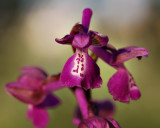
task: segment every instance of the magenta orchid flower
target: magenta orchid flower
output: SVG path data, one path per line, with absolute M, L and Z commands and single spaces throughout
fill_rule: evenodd
M 25 72 L 19 77 L 19 78 L 17 82 L 13 82 L 6 85 L 6 91 L 11 95 L 20 101 L 27 104 L 28 108 L 27 113 L 27 118 L 32 120 L 33 124 L 36 128 L 46 128 L 47 125 L 49 120 L 49 116 L 47 112 L 47 108 L 52 108 L 56 106 L 60 103 L 59 99 L 52 94 L 51 91 L 53 91 L 53 89 L 57 90 L 55 89 L 61 88 L 60 83 L 59 83 L 56 75 L 54 76 L 52 76 L 53 81 L 51 83 L 48 79 L 48 76 L 45 71 L 37 67 L 25 67 L 20 70 Z M 49 89 L 50 86 L 50 91 Z
M 64 38 L 60 39 L 56 39 L 56 43 L 57 42 L 61 44 L 69 44 L 73 46 L 76 50 L 74 55 L 69 58 L 64 67 L 60 78 L 63 85 L 69 87 L 80 86 L 84 88 L 86 90 L 92 88 L 99 88 L 102 83 L 102 80 L 100 76 L 100 71 L 98 65 L 92 59 L 88 54 L 88 50 L 89 46 L 93 45 L 94 46 L 101 47 L 107 45 L 108 41 L 108 37 L 107 36 L 103 36 L 96 32 L 92 31 L 89 31 L 88 33 L 88 29 L 90 18 L 91 20 L 92 13 L 91 9 L 85 9 L 83 12 L 83 16 L 86 17 L 86 20 L 82 20 L 82 24 L 76 24 L 71 31 L 70 35 L 66 35 Z
M 107 63 L 116 69 L 117 71 L 110 79 L 108 83 L 109 92 L 113 95 L 114 100 L 117 100 L 121 102 L 126 102 L 127 104 L 130 100 L 130 97 L 132 100 L 136 100 L 140 98 L 141 94 L 132 76 L 128 71 L 124 65 L 123 63 L 126 61 L 136 57 L 136 58 L 141 59 L 143 55 L 144 56 L 146 57 L 148 54 L 149 53 L 147 49 L 143 48 L 135 47 L 128 47 L 117 50 L 112 46 L 108 44 L 106 47 L 102 48 L 90 47 L 91 52 L 92 51 L 99 57 Z

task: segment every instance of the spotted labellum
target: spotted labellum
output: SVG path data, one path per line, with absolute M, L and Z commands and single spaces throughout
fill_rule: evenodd
M 56 43 L 57 42 L 61 44 L 68 44 L 72 45 L 72 47 L 76 49 L 74 55 L 69 58 L 64 67 L 60 78 L 62 82 L 63 85 L 67 87 L 81 86 L 82 87 L 86 90 L 92 88 L 100 88 L 101 83 L 102 85 L 102 80 L 100 76 L 100 70 L 98 66 L 94 61 L 88 54 L 88 50 L 89 46 L 100 47 L 106 46 L 108 42 L 108 37 L 102 35 L 97 32 L 91 31 L 88 32 L 88 28 L 87 25 L 77 24 L 71 29 L 70 35 L 66 35 L 64 38 L 60 39 L 56 39 Z M 84 10 L 84 16 L 87 15 L 89 19 L 87 20 L 90 20 L 92 13 L 90 9 L 86 10 L 88 9 Z

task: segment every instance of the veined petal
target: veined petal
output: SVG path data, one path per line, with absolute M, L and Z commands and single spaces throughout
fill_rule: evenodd
M 147 49 L 143 48 L 135 47 L 127 47 L 125 48 L 119 49 L 116 54 L 115 63 L 113 64 L 119 64 L 124 62 L 128 60 L 136 57 L 139 58 L 143 56 L 149 55 L 147 54 L 149 53 Z
M 25 74 L 29 75 L 35 78 L 38 78 L 43 79 L 47 77 L 47 73 L 42 69 L 38 67 L 32 66 L 27 66 L 29 67 L 24 67 L 19 70 L 25 72 Z
M 102 46 L 100 47 L 105 46 L 106 46 L 109 40 L 108 36 L 106 36 L 102 35 L 97 32 L 93 31 L 89 31 L 89 34 L 91 38 L 92 45 L 97 46 Z
M 27 118 L 32 120 L 33 125 L 37 128 L 46 128 L 49 120 L 49 116 L 46 109 L 45 108 L 41 108 L 30 105 L 28 105 Z
M 42 85 L 41 84 L 43 79 L 39 78 L 36 78 L 28 74 L 23 74 L 18 78 L 18 82 L 21 87 L 22 88 L 31 90 L 35 90 L 39 89 Z
M 13 82 L 15 83 L 10 83 L 6 85 L 6 91 L 13 96 L 19 100 L 23 102 L 28 104 L 32 104 L 36 105 L 41 103 L 45 98 L 46 97 L 46 93 L 39 89 L 40 90 L 29 89 L 23 88 L 23 85 L 18 84 L 20 83 Z
M 64 44 L 72 44 L 72 41 L 74 37 L 73 35 L 67 35 L 61 39 L 56 38 L 55 40 L 57 43 Z
M 89 53 L 79 50 L 77 50 L 75 54 L 71 57 L 68 60 L 65 65 L 61 74 L 61 78 L 60 79 L 64 85 L 68 87 L 81 86 L 85 89 L 95 88 L 99 88 L 102 83 L 102 80 L 100 76 L 100 71 L 98 66 L 92 59 L 88 54 Z
M 74 35 L 82 33 L 87 33 L 88 29 L 87 31 L 87 28 L 86 28 L 81 24 L 78 23 L 74 25 L 70 33 L 70 35 Z

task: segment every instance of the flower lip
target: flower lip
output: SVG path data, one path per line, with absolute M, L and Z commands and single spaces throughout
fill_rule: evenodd
M 133 78 L 129 72 L 128 73 L 127 69 L 120 67 L 116 73 L 111 77 L 108 83 L 109 92 L 113 95 L 114 100 L 119 100 L 117 101 L 128 103 L 130 102 L 130 97 L 133 100 L 137 100 L 139 99 L 141 95 L 139 90 Z
M 92 58 L 90 57 L 85 49 L 78 49 L 78 47 L 74 55 L 69 58 L 64 67 L 62 71 L 60 79 L 63 85 L 67 87 L 81 86 L 82 87 L 86 90 L 92 88 L 100 88 L 101 83 L 102 85 L 102 80 L 100 76 L 100 70 L 98 66 Z

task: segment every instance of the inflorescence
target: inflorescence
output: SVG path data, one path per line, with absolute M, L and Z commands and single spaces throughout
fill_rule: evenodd
M 8 93 L 23 103 L 27 104 L 27 118 L 32 120 L 33 125 L 37 128 L 46 128 L 49 120 L 49 114 L 47 113 L 47 109 L 55 107 L 60 104 L 60 101 L 52 92 L 67 87 L 74 93 L 78 103 L 78 107 L 76 108 L 73 120 L 73 124 L 77 125 L 78 128 L 120 128 L 119 124 L 113 118 L 115 112 L 115 108 L 112 102 L 108 101 L 94 101 L 91 97 L 91 90 L 96 88 L 100 88 L 102 83 L 102 79 L 100 75 L 100 71 L 99 67 L 96 63 L 98 58 L 101 59 L 112 67 L 116 69 L 116 73 L 109 79 L 108 84 L 107 83 L 109 92 L 113 97 L 113 99 L 122 102 L 129 103 L 130 99 L 135 100 L 140 98 L 141 94 L 132 76 L 123 63 L 128 60 L 136 57 L 140 60 L 143 56 L 147 56 L 148 52 L 145 48 L 133 47 L 134 46 L 117 49 L 115 47 L 108 43 L 109 39 L 108 36 L 102 35 L 97 32 L 89 30 L 89 27 L 92 14 L 92 10 L 88 8 L 84 9 L 82 19 L 82 24 L 77 23 L 73 27 L 70 33 L 61 39 L 54 39 L 58 43 L 67 45 L 71 45 L 74 53 L 66 62 L 62 71 L 60 74 L 48 75 L 42 68 L 30 66 L 19 69 L 24 73 L 18 78 L 17 82 L 8 83 L 5 87 L 7 92 Z M 88 53 L 89 49 L 92 52 L 91 57 Z

